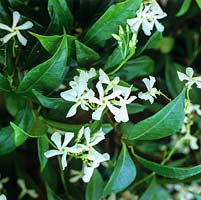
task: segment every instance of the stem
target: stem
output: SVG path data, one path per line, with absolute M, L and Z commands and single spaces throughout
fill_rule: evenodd
M 68 198 L 66 199 L 72 200 L 72 198 L 69 193 L 66 183 L 63 169 L 62 168 L 60 157 L 61 156 L 57 157 L 58 159 L 59 167 L 60 171 L 60 175 L 62 183 L 63 188 L 66 196 Z
M 164 93 L 159 90 L 158 92 L 157 90 L 157 94 L 160 96 L 161 95 L 162 96 L 170 102 L 171 102 L 171 99 L 164 94 Z
M 51 146 L 55 148 L 56 149 L 58 149 L 56 145 L 50 140 L 49 139 L 47 136 L 47 135 L 44 136 L 45 138 L 48 142 L 49 144 L 50 142 Z
M 118 68 L 116 68 L 111 72 L 107 75 L 111 75 L 115 73 L 120 70 L 123 65 L 134 55 L 134 51 L 130 52 L 130 54 L 116 67 Z
M 118 133 L 118 135 L 121 135 L 121 133 L 118 128 L 117 128 L 115 124 L 112 120 L 108 112 L 106 112 L 106 115 L 110 124 L 111 124 L 116 133 Z

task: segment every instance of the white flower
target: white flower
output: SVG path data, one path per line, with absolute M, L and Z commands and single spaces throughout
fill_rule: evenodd
M 194 113 L 194 111 L 197 115 L 201 116 L 201 112 L 200 105 L 199 104 L 195 104 L 189 103 L 188 106 L 185 111 L 186 114 Z
M 187 82 L 185 85 L 189 87 L 190 87 L 194 84 L 198 85 L 197 86 L 197 88 L 201 88 L 201 76 L 195 77 L 193 77 L 194 72 L 192 68 L 188 67 L 187 69 L 186 67 L 186 74 L 185 74 L 181 72 L 177 71 L 178 76 L 180 81 L 182 81 L 186 80 Z
M 4 24 L 0 23 L 0 29 L 6 30 L 10 32 L 10 33 L 5 36 L 4 37 L 0 39 L 3 43 L 7 43 L 11 38 L 17 35 L 17 37 L 20 43 L 24 46 L 26 46 L 27 42 L 27 40 L 20 32 L 21 30 L 25 30 L 29 29 L 33 27 L 33 23 L 30 21 L 28 21 L 23 24 L 19 26 L 17 26 L 18 21 L 19 23 L 20 16 L 19 12 L 15 11 L 13 13 L 13 23 L 11 28 L 8 26 Z
M 138 97 L 134 96 L 129 97 L 129 96 L 131 92 L 131 87 L 129 88 L 127 88 L 127 92 L 126 92 L 124 97 L 119 96 L 118 98 L 120 99 L 119 105 L 121 106 L 118 113 L 116 113 L 115 118 L 115 119 L 118 123 L 122 121 L 123 122 L 127 122 L 129 119 L 128 113 L 126 105 L 127 105 L 133 102 L 133 101 Z
M 161 19 L 167 16 L 168 15 L 164 12 L 163 12 L 158 3 L 154 0 L 151 0 L 146 3 L 142 3 L 140 8 L 136 13 L 137 16 L 135 18 L 129 19 L 128 18 L 127 22 L 130 27 L 132 32 L 138 32 L 139 29 L 142 24 L 142 29 L 145 35 L 151 35 L 151 31 L 153 30 L 154 25 L 155 25 L 157 30 L 160 32 L 164 31 L 164 26 L 160 23 L 159 23 L 158 19 Z
M 3 194 L 1 195 L 0 196 L 0 200 L 7 200 L 6 196 Z
M 9 181 L 9 177 L 6 177 L 0 180 L 0 191 L 5 187 L 3 185 Z
M 81 106 L 82 109 L 88 111 L 89 109 L 87 105 L 86 105 L 89 99 L 95 96 L 94 92 L 90 89 L 90 91 L 87 86 L 88 80 L 96 75 L 96 73 L 94 69 L 92 68 L 89 72 L 81 71 L 79 77 L 77 76 L 74 77 L 74 81 L 69 82 L 72 89 L 71 89 L 61 93 L 60 95 L 64 100 L 72 102 L 76 102 L 75 103 L 69 110 L 66 117 L 71 117 L 75 115 L 79 106 Z
M 27 193 L 30 197 L 34 198 L 38 198 L 38 195 L 34 189 L 27 189 L 26 184 L 25 186 L 25 181 L 23 179 L 19 179 L 18 178 L 17 183 L 21 189 L 21 192 L 18 199 L 22 199 Z
M 140 92 L 138 95 L 138 96 L 140 99 L 149 100 L 151 104 L 154 102 L 154 98 L 158 98 L 156 97 L 157 91 L 157 89 L 153 87 L 155 82 L 156 82 L 156 81 L 155 77 L 151 76 L 150 75 L 148 80 L 148 78 L 145 78 L 141 81 L 143 81 L 148 91 L 144 93 Z
M 50 150 L 44 153 L 45 157 L 49 158 L 58 155 L 62 155 L 61 161 L 63 170 L 64 170 L 67 165 L 67 160 L 66 162 L 68 152 L 71 153 L 80 153 L 82 150 L 82 148 L 80 148 L 76 145 L 75 145 L 71 147 L 67 147 L 67 146 L 73 138 L 74 137 L 74 133 L 70 132 L 65 132 L 63 144 L 62 145 L 61 137 L 62 137 L 60 133 L 56 132 L 51 136 L 51 139 L 55 144 L 58 149 L 56 150 Z
M 112 102 L 111 104 L 110 100 L 114 100 L 117 96 L 119 96 L 121 92 L 118 90 L 114 92 L 114 91 L 110 94 L 107 96 L 105 96 L 103 87 L 101 82 L 99 80 L 98 83 L 97 82 L 96 87 L 98 91 L 99 95 L 99 99 L 95 97 L 89 99 L 90 102 L 99 105 L 99 106 L 92 114 L 92 119 L 96 120 L 100 120 L 102 114 L 105 108 L 108 107 L 108 108 L 114 115 L 118 112 L 118 108 L 112 105 Z

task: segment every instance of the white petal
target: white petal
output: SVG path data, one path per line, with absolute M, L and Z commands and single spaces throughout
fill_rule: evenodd
M 61 149 L 61 134 L 57 132 L 56 131 L 53 135 L 52 133 L 51 139 L 56 145 L 58 149 Z
M 99 79 L 102 83 L 106 84 L 110 84 L 110 80 L 106 73 L 101 69 L 99 69 Z
M 34 189 L 31 189 L 27 190 L 27 195 L 28 193 L 30 197 L 34 198 L 38 198 L 39 195 L 38 195 Z
M 177 71 L 178 77 L 180 81 L 187 80 L 189 80 L 189 77 L 185 74 L 181 72 Z
M 0 23 L 0 29 L 6 30 L 10 32 L 12 32 L 12 29 L 8 26 L 4 24 Z
M 94 91 L 90 89 L 90 90 L 86 92 L 87 93 L 82 96 L 84 100 L 85 99 L 89 99 L 94 97 L 95 95 Z
M 201 88 L 201 82 L 196 81 L 195 83 L 196 83 L 197 88 Z
M 0 39 L 3 43 L 6 43 L 13 37 L 17 34 L 15 31 L 14 33 L 10 33 L 4 36 L 4 37 Z
M 164 27 L 160 22 L 159 24 L 158 20 L 154 20 L 156 21 L 154 22 L 157 30 L 160 32 L 163 32 L 164 31 Z
M 118 108 L 114 106 L 109 102 L 107 102 L 107 106 L 112 114 L 117 115 L 119 112 L 119 108 Z
M 100 120 L 102 115 L 103 110 L 105 109 L 106 105 L 101 105 L 97 110 L 92 113 L 92 119 L 96 120 Z
M 64 143 L 63 141 L 62 147 L 66 147 L 70 142 L 73 138 L 74 137 L 74 133 L 72 132 L 65 132 Z
M 81 103 L 77 103 L 73 105 L 69 110 L 66 117 L 68 117 L 66 118 L 70 117 L 74 116 L 77 112 L 77 108 L 80 104 Z
M 83 175 L 82 180 L 86 183 L 88 183 L 90 180 L 92 176 L 94 169 L 93 167 L 84 167 L 84 177 Z
M 77 94 L 75 90 L 71 89 L 64 92 L 61 92 L 60 95 L 64 100 L 72 102 L 76 102 L 77 100 L 76 101 Z
M 63 154 L 61 151 L 57 150 L 50 150 L 46 152 L 45 151 L 44 156 L 47 158 L 49 158 L 54 156 Z
M 90 143 L 90 133 L 91 131 L 89 127 L 88 127 L 87 128 L 86 127 L 84 131 L 84 135 L 86 142 L 87 147 Z
M 18 178 L 17 183 L 22 190 L 25 191 L 27 190 L 25 183 L 26 182 L 22 179 L 19 179 Z
M 136 99 L 138 98 L 135 96 L 131 96 L 128 100 L 127 98 L 126 104 L 130 104 L 131 103 Z
M 91 140 L 90 145 L 90 146 L 94 146 L 100 142 L 101 141 L 105 139 L 105 136 L 103 131 L 102 130 L 101 128 L 99 131 L 94 134 Z
M 104 92 L 102 84 L 99 80 L 96 85 L 97 91 L 98 89 L 99 97 L 101 100 L 104 96 Z
M 30 21 L 29 21 L 25 22 L 25 23 L 21 25 L 16 27 L 16 29 L 21 30 L 25 30 L 29 29 L 33 27 L 33 23 Z
M 186 73 L 188 77 L 193 77 L 194 72 L 192 68 L 188 67 L 187 69 L 186 67 Z
M 66 152 L 62 155 L 61 162 L 63 171 L 67 166 L 67 157 L 66 159 L 67 155 L 67 152 Z
M 91 68 L 88 73 L 88 77 L 89 79 L 95 76 L 97 75 L 95 74 L 97 74 L 95 69 L 93 68 Z
M 19 21 L 20 17 L 20 13 L 18 11 L 14 11 L 13 14 L 13 21 L 12 28 L 16 27 L 16 26 Z
M 3 194 L 1 195 L 0 196 L 0 200 L 7 200 L 6 196 Z
M 88 149 L 85 145 L 81 144 L 75 144 L 75 145 L 71 147 L 67 147 L 67 152 L 74 153 L 78 154 L 76 153 L 82 153 L 80 152 L 84 151 Z
M 145 35 L 150 36 L 151 34 L 152 26 L 146 21 L 148 20 L 143 20 L 142 27 L 142 29 Z
M 27 42 L 27 39 L 19 32 L 17 32 L 17 37 L 20 43 L 24 46 L 26 46 Z
M 123 122 L 127 122 L 129 119 L 128 112 L 126 106 L 127 105 L 125 105 L 121 107 L 120 110 L 119 114 L 115 116 L 115 120 L 119 123 L 122 121 Z

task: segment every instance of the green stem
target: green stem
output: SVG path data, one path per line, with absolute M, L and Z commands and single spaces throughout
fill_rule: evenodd
M 160 96 L 161 95 L 162 96 L 170 102 L 172 100 L 164 94 L 164 93 L 159 90 L 158 92 L 157 90 L 157 94 Z
M 107 75 L 111 75 L 115 73 L 120 70 L 123 65 L 134 55 L 134 51 L 130 52 L 130 54 L 116 67 L 118 68 L 116 68 L 111 72 Z
M 62 184 L 65 194 L 67 198 L 67 199 L 72 200 L 72 198 L 69 193 L 66 183 L 63 169 L 62 168 L 61 159 L 60 161 L 60 156 L 56 158 L 58 158 L 59 167 L 60 171 L 60 175 Z

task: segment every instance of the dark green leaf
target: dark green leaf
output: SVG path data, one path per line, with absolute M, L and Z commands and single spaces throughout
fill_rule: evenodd
M 60 46 L 56 52 L 53 57 L 52 57 L 44 63 L 40 64 L 27 73 L 21 82 L 18 88 L 18 91 L 23 92 L 27 92 L 33 89 L 33 88 L 44 89 L 55 89 L 59 85 L 62 80 L 66 66 L 67 59 L 68 53 L 67 41 L 67 37 L 64 35 L 63 39 Z
M 104 41 L 112 37 L 111 33 L 116 33 L 118 30 L 119 25 L 126 25 L 126 20 L 135 16 L 136 11 L 140 8 L 141 0 L 127 0 L 124 2 L 115 4 L 110 7 L 95 23 L 95 24 L 89 29 L 84 38 L 85 43 L 91 45 L 96 44 L 100 44 Z
M 162 199 L 167 200 L 172 200 L 172 199 L 169 193 L 163 188 L 159 185 L 157 184 L 155 179 L 153 179 L 147 190 L 145 192 L 140 199 L 141 200 L 160 200 Z
M 194 196 L 196 199 L 197 200 L 201 200 L 201 194 L 197 194 L 193 192 L 191 192 Z
M 130 140 L 138 139 L 141 140 L 150 140 L 162 138 L 166 137 L 178 131 L 181 127 L 182 126 L 185 114 L 184 113 L 185 93 L 186 89 L 182 89 L 184 90 L 179 94 L 177 98 L 176 98 L 168 104 L 162 109 L 154 115 L 134 125 L 129 135 L 127 135 L 129 141 Z
M 132 103 L 127 105 L 127 109 L 129 114 L 135 114 L 141 112 L 143 112 L 146 107 L 146 106 L 136 103 Z
M 56 195 L 54 191 L 49 187 L 47 183 L 46 182 L 46 186 L 47 196 L 48 200 L 63 200 L 57 195 Z
M 143 158 L 135 154 L 136 159 L 146 168 L 150 170 L 155 172 L 157 174 L 165 177 L 177 179 L 184 179 L 201 173 L 201 165 L 199 165 L 192 167 L 176 167 L 166 166 L 150 161 Z
M 71 12 L 69 8 L 66 0 L 48 0 L 48 11 L 51 18 L 51 24 L 49 28 L 49 31 L 57 33 L 60 32 L 60 34 L 63 30 L 63 28 L 65 28 L 67 32 L 71 32 L 73 28 L 73 17 Z
M 89 65 L 92 65 L 95 61 L 99 60 L 100 57 L 99 54 L 92 49 L 83 44 L 77 40 L 75 41 L 76 51 L 76 55 L 77 61 L 79 65 L 80 66 L 85 67 Z
M 48 151 L 49 147 L 49 144 L 46 138 L 45 138 L 46 136 L 42 137 L 41 137 L 37 139 L 38 156 L 39 157 L 40 165 L 40 171 L 42 172 L 44 169 L 46 165 L 48 160 L 44 155 L 45 152 Z
M 9 92 L 10 90 L 10 85 L 8 80 L 0 73 L 0 92 Z
M 119 156 L 116 164 L 112 174 L 107 184 L 104 189 L 103 196 L 104 197 L 110 194 L 119 192 L 123 190 L 131 184 L 134 180 L 136 176 L 136 168 L 130 156 L 126 146 L 124 143 L 121 152 Z
M 183 15 L 187 12 L 190 7 L 191 4 L 191 0 L 184 0 L 182 5 L 180 9 L 177 13 L 176 16 L 179 17 Z
M 85 199 L 88 200 L 96 200 L 101 199 L 102 194 L 104 186 L 104 182 L 99 172 L 97 171 L 99 170 L 94 170 L 93 176 L 92 177 L 90 181 L 87 186 L 85 195 Z

